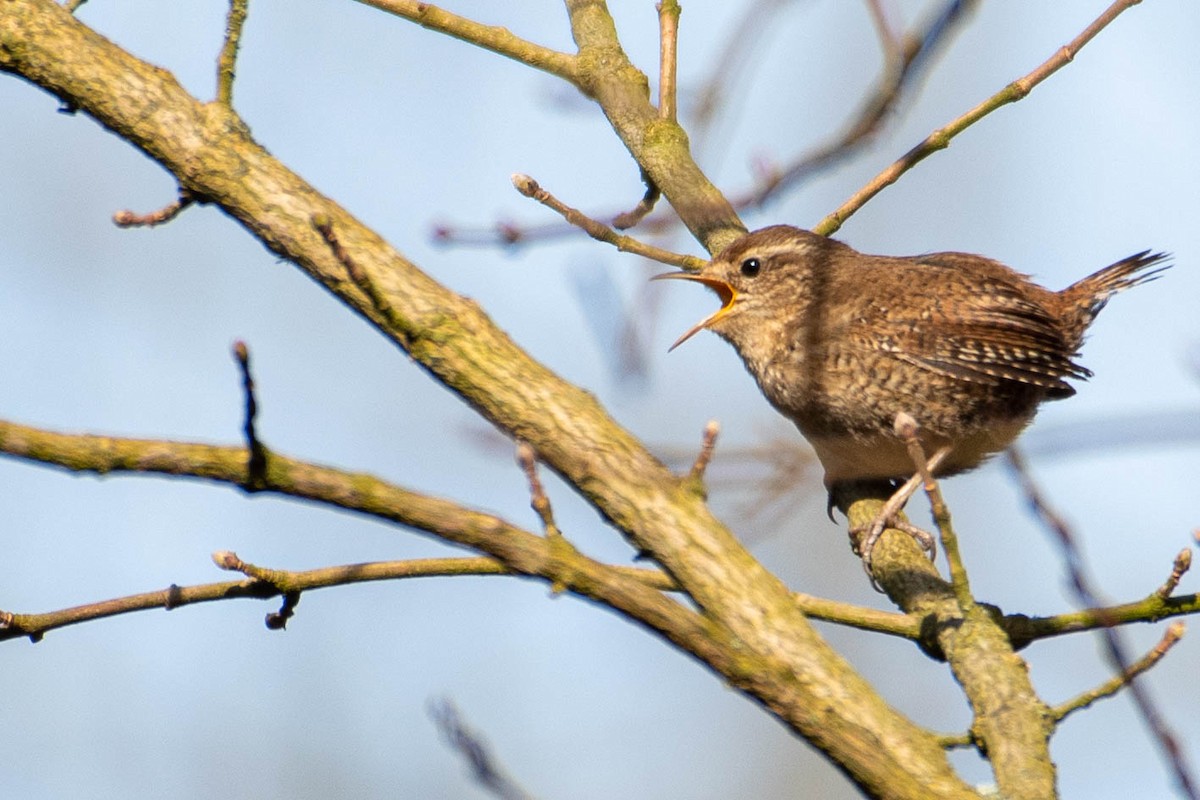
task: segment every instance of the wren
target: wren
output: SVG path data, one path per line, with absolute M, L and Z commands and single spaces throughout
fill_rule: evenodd
M 814 449 L 824 469 L 831 502 L 840 483 L 867 480 L 895 480 L 913 475 L 914 466 L 905 444 L 893 430 L 898 413 L 906 413 L 916 421 L 925 453 L 946 452 L 933 474 L 944 477 L 969 470 L 1008 447 L 1033 418 L 1040 403 L 1074 395 L 1068 380 L 1084 380 L 1092 374 L 1074 360 L 1092 321 L 1113 294 L 1156 278 L 1165 268 L 1166 254 L 1144 251 L 1121 260 L 1057 292 L 1039 286 L 1027 276 L 984 256 L 953 252 L 897 257 L 862 254 L 841 242 L 799 228 L 778 225 L 752 232 L 732 243 L 697 273 L 670 273 L 659 277 L 692 280 L 715 290 L 723 306 L 683 334 L 671 349 L 706 328 L 733 344 L 770 404 L 795 423 Z

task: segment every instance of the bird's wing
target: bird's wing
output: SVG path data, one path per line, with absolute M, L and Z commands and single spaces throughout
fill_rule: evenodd
M 1048 310 L 1027 292 L 1022 292 L 1014 282 L 1024 277 L 986 269 L 979 271 L 977 261 L 970 270 L 953 254 L 939 254 L 913 259 L 910 269 L 916 288 L 909 296 L 918 302 L 870 304 L 861 320 L 874 347 L 910 364 L 966 381 L 996 385 L 1008 380 L 1048 388 L 1052 397 L 1065 397 L 1075 393 L 1064 378 L 1086 379 L 1092 373 L 1072 360 L 1074 353 Z M 955 270 L 956 281 L 931 281 L 925 270 Z M 920 289 L 921 284 L 938 286 L 936 292 Z

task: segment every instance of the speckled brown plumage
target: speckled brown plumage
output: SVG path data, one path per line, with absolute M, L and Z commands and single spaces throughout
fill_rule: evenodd
M 1157 277 L 1166 255 L 1144 251 L 1113 264 L 1057 293 L 1000 263 L 974 254 L 938 253 L 909 257 L 864 256 L 843 243 L 789 226 L 775 226 L 750 233 L 725 249 L 698 274 L 672 274 L 706 284 L 720 295 L 724 306 L 679 339 L 707 327 L 733 344 L 772 405 L 791 420 L 812 443 L 826 471 L 827 487 L 846 480 L 905 477 L 914 471 L 907 452 L 892 430 L 898 412 L 906 412 L 917 420 L 927 453 L 946 445 L 952 449 L 937 473 L 944 476 L 968 470 L 1009 445 L 1032 419 L 1040 402 L 1075 394 L 1067 379 L 1086 379 L 1091 373 L 1074 360 L 1092 319 L 1114 293 Z

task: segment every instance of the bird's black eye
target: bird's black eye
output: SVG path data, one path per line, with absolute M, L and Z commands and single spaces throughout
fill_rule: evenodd
M 758 275 L 761 270 L 761 263 L 759 259 L 755 258 L 748 258 L 741 263 L 740 270 L 743 275 L 747 277 L 754 277 Z

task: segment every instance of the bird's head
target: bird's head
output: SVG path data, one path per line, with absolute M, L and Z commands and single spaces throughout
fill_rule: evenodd
M 814 283 L 819 280 L 822 265 L 845 252 L 853 252 L 848 246 L 806 230 L 784 225 L 777 225 L 752 232 L 733 242 L 697 272 L 676 272 L 657 275 L 654 279 L 685 280 L 703 284 L 716 292 L 722 304 L 718 310 L 690 328 L 671 345 L 672 350 L 703 329 L 709 329 L 727 339 L 743 352 L 760 336 L 764 336 L 803 314 L 814 294 Z

